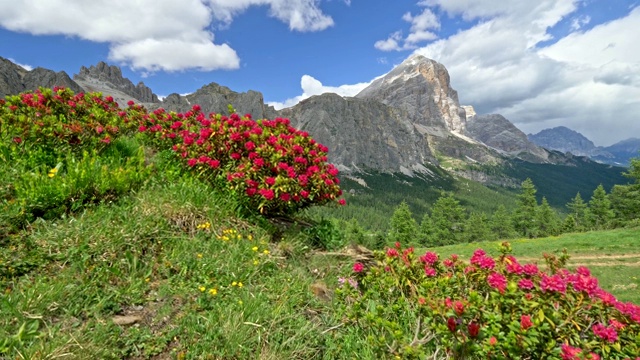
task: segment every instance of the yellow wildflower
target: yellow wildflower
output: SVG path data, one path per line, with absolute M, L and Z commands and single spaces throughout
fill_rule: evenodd
M 206 290 L 206 287 L 202 286 L 200 286 L 199 289 L 202 293 L 203 292 Z
M 258 265 L 259 263 L 259 262 L 256 258 L 253 262 L 253 265 Z
M 253 246 L 255 247 L 252 247 L 252 250 L 256 252 L 258 251 L 258 247 L 257 246 Z
M 253 236 L 250 234 L 249 233 L 248 238 L 249 240 L 253 240 Z
M 270 253 L 269 250 L 266 249 L 262 252 L 266 255 L 268 255 Z
M 237 286 L 237 282 L 235 281 L 233 281 L 231 285 L 233 286 Z
M 217 291 L 218 292 L 216 288 L 210 288 L 212 289 L 208 289 L 210 290 L 208 291 L 210 295 L 214 296 L 217 295 Z
M 243 283 L 242 282 L 238 282 L 238 287 L 243 287 Z
M 202 258 L 204 256 L 200 253 L 198 253 L 197 256 L 198 258 Z

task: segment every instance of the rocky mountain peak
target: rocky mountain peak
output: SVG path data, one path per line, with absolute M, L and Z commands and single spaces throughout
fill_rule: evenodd
M 155 93 L 141 81 L 136 86 L 128 79 L 123 77 L 121 69 L 117 66 L 108 64 L 102 61 L 95 65 L 88 67 L 82 66 L 79 73 L 74 76 L 74 80 L 81 86 L 89 91 L 98 91 L 111 94 L 114 90 L 123 93 L 111 95 L 118 101 L 126 102 L 129 100 L 146 103 L 157 103 L 160 101 Z
M 355 97 L 373 99 L 404 110 L 411 116 L 412 123 L 433 136 L 446 136 L 448 132 L 464 133 L 466 119 L 464 110 L 459 105 L 457 92 L 451 87 L 449 74 L 444 65 L 420 55 L 413 55 L 382 77 L 377 79 Z
M 584 156 L 592 155 L 596 147 L 593 142 L 578 132 L 563 126 L 559 126 L 551 129 L 545 129 L 536 134 L 529 134 L 528 136 L 529 140 L 540 146 L 550 149 L 560 151 L 564 153 L 569 152 L 575 155 Z

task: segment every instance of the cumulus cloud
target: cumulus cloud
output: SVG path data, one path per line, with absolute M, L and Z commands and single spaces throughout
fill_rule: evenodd
M 634 120 L 640 111 L 640 49 L 636 45 L 636 28 L 640 20 L 640 8 L 633 8 L 627 16 L 597 25 L 587 31 L 575 31 L 554 39 L 548 30 L 563 20 L 570 24 L 577 20 L 582 26 L 591 20 L 587 17 L 574 17 L 582 2 L 575 0 L 542 0 L 537 2 L 488 0 L 472 2 L 461 0 L 422 0 L 418 4 L 435 8 L 450 16 L 459 16 L 468 21 L 477 21 L 477 25 L 448 37 L 431 43 L 415 52 L 443 63 L 449 71 L 453 87 L 458 91 L 461 103 L 473 105 L 479 113 L 501 113 L 526 132 L 536 132 L 545 128 L 563 125 L 579 131 L 600 145 L 607 145 L 630 136 L 640 134 L 640 123 Z
M 318 6 L 318 0 L 137 0 L 134 5 L 128 0 L 105 0 L 85 1 L 41 0 L 22 2 L 18 7 L 12 1 L 0 1 L 0 26 L 9 30 L 37 35 L 62 35 L 76 37 L 90 41 L 108 43 L 110 47 L 109 54 L 110 59 L 143 71 L 175 71 L 188 69 L 209 70 L 238 68 L 240 63 L 237 53 L 227 44 L 215 44 L 212 29 L 217 26 L 231 23 L 233 18 L 254 5 L 269 6 L 269 15 L 288 24 L 292 31 L 320 31 L 333 25 L 332 18 L 324 14 Z
M 415 49 L 418 43 L 433 40 L 439 38 L 436 34 L 429 30 L 436 30 L 440 28 L 440 22 L 435 14 L 430 9 L 426 8 L 420 14 L 416 15 L 408 12 L 403 15 L 402 19 L 411 24 L 409 35 L 405 38 L 402 37 L 402 31 L 397 31 L 389 35 L 387 39 L 378 41 L 374 43 L 374 47 L 382 51 L 398 51 L 411 49 Z
M 320 81 L 309 75 L 304 74 L 301 79 L 301 88 L 303 92 L 301 95 L 288 99 L 283 102 L 269 102 L 269 105 L 273 106 L 278 110 L 283 108 L 290 107 L 305 99 L 315 95 L 319 95 L 325 93 L 335 93 L 341 96 L 354 96 L 370 84 L 372 82 L 369 82 L 337 86 L 337 87 L 323 85 Z

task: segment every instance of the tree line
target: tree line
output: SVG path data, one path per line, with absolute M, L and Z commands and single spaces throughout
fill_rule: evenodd
M 550 206 L 546 198 L 538 202 L 536 196 L 537 189 L 531 179 L 526 179 L 521 185 L 514 210 L 510 212 L 501 203 L 492 214 L 466 210 L 451 192 L 442 192 L 429 211 L 423 214 L 420 223 L 416 220 L 407 203 L 403 201 L 395 209 L 389 221 L 389 230 L 385 233 L 367 234 L 354 218 L 343 227 L 346 241 L 377 247 L 398 241 L 404 244 L 412 244 L 429 247 L 471 242 L 518 238 L 533 238 L 553 236 L 563 233 L 610 229 L 620 227 L 640 225 L 640 158 L 632 159 L 629 171 L 623 174 L 634 181 L 627 185 L 615 185 L 608 194 L 601 184 L 595 189 L 587 202 L 579 192 L 566 206 L 567 212 L 564 216 Z

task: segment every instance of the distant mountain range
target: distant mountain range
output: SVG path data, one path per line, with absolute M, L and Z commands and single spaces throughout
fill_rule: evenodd
M 607 147 L 596 147 L 593 142 L 580 133 L 565 127 L 562 126 L 543 130 L 536 134 L 529 134 L 528 139 L 539 146 L 549 149 L 580 156 L 586 156 L 596 161 L 614 165 L 628 166 L 630 159 L 640 156 L 640 139 L 636 138 L 630 138 Z
M 519 184 L 518 169 L 523 163 L 557 165 L 579 168 L 591 162 L 587 157 L 616 164 L 626 164 L 630 156 L 637 156 L 638 140 L 620 143 L 608 148 L 597 148 L 589 140 L 566 128 L 546 130 L 536 135 L 526 135 L 500 114 L 477 115 L 471 106 L 460 106 L 456 90 L 451 87 L 449 74 L 442 64 L 415 54 L 385 75 L 376 80 L 354 97 L 343 97 L 329 93 L 311 97 L 292 107 L 277 111 L 265 103 L 261 93 L 254 91 L 239 93 L 218 84 L 211 83 L 188 95 L 171 94 L 161 100 L 142 81 L 136 85 L 122 76 L 121 68 L 101 62 L 88 68 L 84 67 L 72 78 L 65 73 L 39 68 L 28 71 L 6 59 L 0 58 L 0 98 L 40 87 L 66 86 L 77 92 L 97 91 L 114 97 L 121 106 L 132 100 L 151 109 L 162 107 L 167 110 L 181 112 L 189 110 L 193 104 L 199 104 L 204 112 L 227 113 L 227 104 L 232 104 L 240 114 L 251 113 L 254 119 L 282 117 L 289 118 L 294 126 L 307 131 L 318 141 L 329 147 L 329 160 L 338 166 L 342 172 L 355 178 L 364 171 L 388 173 L 400 173 L 425 179 L 434 178 L 441 168 L 453 175 L 492 185 L 514 187 Z M 603 167 L 601 173 L 607 172 L 607 180 L 592 179 L 595 187 L 601 182 L 610 184 L 613 178 L 622 179 L 618 174 L 624 170 Z M 590 166 L 590 174 L 599 172 L 593 170 L 594 162 Z

